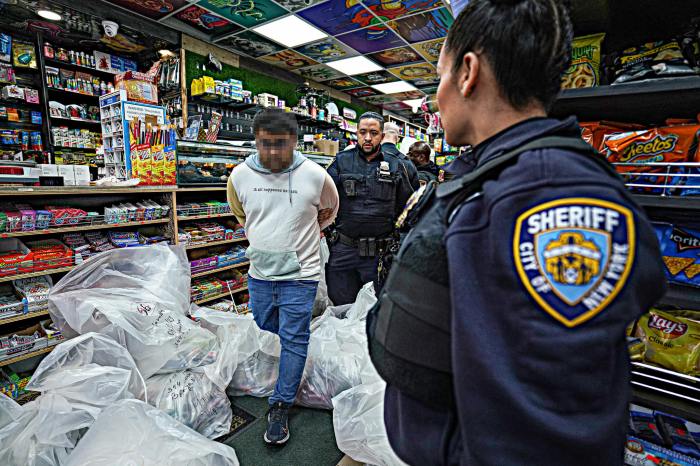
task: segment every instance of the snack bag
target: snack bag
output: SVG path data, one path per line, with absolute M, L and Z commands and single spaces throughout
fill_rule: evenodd
M 610 163 L 617 164 L 616 168 L 626 183 L 650 185 L 642 187 L 633 187 L 632 191 L 659 194 L 669 189 L 669 185 L 680 185 L 686 182 L 687 177 L 672 175 L 693 174 L 698 174 L 697 168 L 672 167 L 670 173 L 668 166 L 660 166 L 646 165 L 650 163 L 686 163 L 693 160 L 697 151 L 698 139 L 700 132 L 700 125 L 681 125 L 683 126 L 662 127 L 622 133 L 607 134 L 603 138 L 600 149 Z M 671 176 L 665 176 L 669 172 Z
M 606 34 L 603 33 L 574 38 L 572 45 L 572 58 L 571 65 L 562 77 L 562 89 L 586 88 L 600 85 L 601 44 Z
M 637 329 L 637 336 L 645 342 L 645 349 L 644 360 L 656 364 L 667 369 L 690 375 L 700 375 L 700 313 L 691 311 L 662 311 L 654 309 L 641 317 Z
M 696 74 L 684 56 L 682 48 L 679 42 L 675 40 L 651 42 L 627 49 L 617 55 L 613 62 L 615 77 L 613 84 L 619 84 L 646 79 L 682 76 Z
M 35 50 L 33 44 L 19 41 L 15 41 L 12 45 L 13 65 L 18 67 L 37 69 L 37 64 Z
M 596 122 L 583 122 L 579 123 L 584 141 L 591 145 L 595 149 L 603 153 L 602 143 L 606 135 L 628 131 L 632 131 L 644 129 L 644 127 L 637 124 L 608 121 L 598 121 Z
M 165 168 L 164 147 L 161 143 L 160 145 L 151 146 L 151 159 L 152 163 L 151 168 L 151 185 L 165 185 Z
M 177 167 L 176 162 L 176 145 L 170 145 L 165 147 L 163 152 L 164 164 L 164 177 L 165 181 L 164 184 L 169 185 L 175 185 L 177 176 L 176 175 L 176 171 Z
M 629 410 L 630 420 L 629 428 L 630 434 L 636 437 L 663 446 L 664 442 L 653 414 L 653 410 L 639 406 L 631 405 Z
M 700 287 L 700 232 L 686 228 L 673 226 L 669 224 L 653 224 L 659 241 L 667 278 L 672 282 Z
M 657 424 L 669 444 L 674 451 L 700 459 L 700 448 L 695 439 L 689 431 L 685 420 L 665 413 L 656 412 L 656 416 Z

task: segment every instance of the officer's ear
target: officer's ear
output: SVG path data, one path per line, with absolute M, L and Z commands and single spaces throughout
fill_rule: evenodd
M 468 52 L 462 56 L 461 64 L 457 78 L 457 82 L 460 93 L 464 98 L 468 98 L 473 92 L 478 82 L 481 65 L 480 56 L 473 52 Z

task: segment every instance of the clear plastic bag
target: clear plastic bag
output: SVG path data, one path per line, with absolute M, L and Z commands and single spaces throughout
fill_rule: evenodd
M 215 439 L 228 433 L 231 429 L 232 417 L 231 404 L 223 389 L 216 386 L 205 374 L 188 370 L 175 373 L 154 376 L 147 380 L 149 402 L 154 406 L 162 410 L 188 427 L 211 439 Z
M 231 396 L 242 396 L 246 395 L 258 397 L 267 397 L 273 394 L 278 375 L 281 349 L 279 337 L 273 333 L 261 330 L 255 325 L 257 332 L 257 340 L 258 350 L 239 362 L 227 392 Z M 252 348 L 245 346 L 242 356 Z
M 0 430 L 4 427 L 17 419 L 21 414 L 22 410 L 21 406 L 12 399 L 4 394 L 0 393 Z
M 136 397 L 144 400 L 145 392 L 145 383 L 133 359 L 126 349 L 108 336 L 95 333 L 89 333 L 63 342 L 41 361 L 26 388 L 32 391 L 57 393 L 71 400 L 99 407 L 103 407 L 120 399 Z
M 359 291 L 355 301 L 347 312 L 346 317 L 348 319 L 365 321 L 369 311 L 377 301 L 373 283 L 369 282 L 363 286 L 361 290 Z
M 339 449 L 356 461 L 378 466 L 407 466 L 393 451 L 389 443 L 383 418 L 385 382 L 360 385 L 348 390 L 333 398 L 333 422 L 336 440 Z
M 328 307 L 333 305 L 328 295 L 326 278 L 325 277 L 325 266 L 329 259 L 330 255 L 330 251 L 325 237 L 321 239 L 320 245 L 321 267 L 321 274 L 317 289 L 317 293 L 314 301 L 313 312 L 313 316 L 320 315 Z
M 177 421 L 162 411 L 138 400 L 122 400 L 104 410 L 74 450 L 65 464 L 69 466 L 105 466 L 124 465 L 157 466 L 165 464 L 172 466 L 238 466 L 239 462 L 233 449 L 226 445 L 212 441 Z
M 174 372 L 209 364 L 215 360 L 218 347 L 215 335 L 192 322 L 186 315 L 189 309 L 190 269 L 183 247 L 154 246 L 110 250 L 82 264 L 65 276 L 51 291 L 49 297 L 49 311 L 53 320 L 67 338 L 92 331 L 107 335 L 126 348 L 135 360 L 143 377 L 148 379 L 152 374 Z
M 38 466 L 59 466 L 65 464 L 70 453 L 75 446 L 81 435 L 94 421 L 93 415 L 82 409 L 76 409 L 74 405 L 65 398 L 57 394 L 47 394 L 39 397 L 35 400 L 21 407 L 19 412 L 15 411 L 16 419 L 0 429 L 0 464 L 7 465 Z

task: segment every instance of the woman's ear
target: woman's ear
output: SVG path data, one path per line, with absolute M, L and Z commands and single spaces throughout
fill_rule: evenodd
M 462 96 L 466 98 L 472 94 L 478 82 L 480 69 L 480 60 L 478 55 L 473 52 L 467 52 L 462 59 L 462 65 L 458 77 L 458 87 Z

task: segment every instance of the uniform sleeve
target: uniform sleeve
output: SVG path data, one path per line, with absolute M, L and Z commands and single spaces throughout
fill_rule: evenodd
M 419 182 L 416 168 L 411 161 L 402 161 L 399 162 L 400 177 L 400 181 L 397 195 L 396 212 L 397 217 L 402 212 L 408 200 L 414 192 L 419 186 Z
M 242 204 L 234 187 L 232 180 L 230 176 L 227 185 L 227 199 L 229 204 L 231 208 L 231 212 L 235 215 L 238 221 L 241 225 L 245 227 L 246 216 L 242 206 Z
M 327 173 L 332 179 L 338 189 L 339 189 L 340 182 L 340 178 L 338 170 L 337 158 L 336 158 L 327 169 Z
M 335 183 L 329 174 L 325 174 L 325 179 L 321 194 L 320 201 L 319 210 L 332 209 L 333 212 L 331 217 L 320 225 L 320 229 L 323 230 L 332 224 L 335 220 L 339 207 L 339 195 Z

